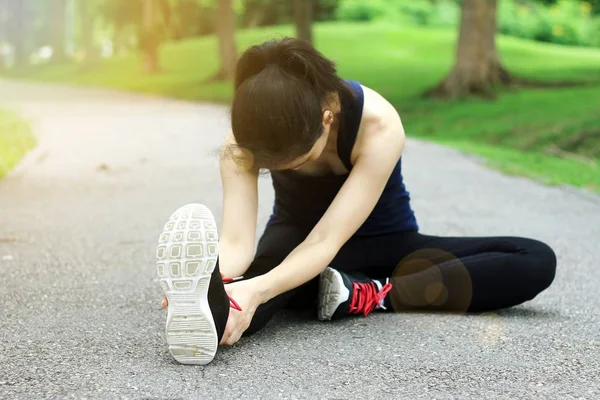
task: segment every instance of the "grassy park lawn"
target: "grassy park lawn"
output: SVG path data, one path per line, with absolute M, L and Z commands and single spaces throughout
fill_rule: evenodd
M 14 114 L 0 109 L 0 178 L 2 178 L 11 168 L 15 166 L 22 157 L 33 147 L 35 142 L 31 134 L 29 126 L 26 122 L 20 119 Z
M 398 109 L 403 119 L 407 135 L 440 142 L 484 157 L 491 165 L 507 172 L 536 178 L 550 184 L 570 184 L 600 191 L 600 49 L 568 47 L 534 42 L 500 36 L 498 40 L 501 56 L 506 66 L 516 76 L 550 82 L 561 81 L 574 81 L 588 84 L 563 88 L 512 89 L 501 92 L 496 100 L 466 100 L 447 102 L 423 99 L 420 94 L 444 78 L 452 66 L 455 48 L 456 34 L 455 30 L 423 28 L 378 24 L 325 23 L 315 25 L 315 45 L 325 54 L 337 62 L 340 72 L 345 78 L 358 80 L 386 96 Z M 161 51 L 162 73 L 152 76 L 141 73 L 141 62 L 136 55 L 119 56 L 104 61 L 97 69 L 85 70 L 75 64 L 36 67 L 12 75 L 25 79 L 107 87 L 198 101 L 227 102 L 231 97 L 231 83 L 203 83 L 217 69 L 217 42 L 214 36 L 165 44 Z M 238 49 L 270 39 L 294 34 L 291 26 L 237 32 Z

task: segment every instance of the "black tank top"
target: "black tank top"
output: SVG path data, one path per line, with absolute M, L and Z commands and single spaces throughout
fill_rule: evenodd
M 309 230 L 317 224 L 350 174 L 339 175 L 331 174 L 323 176 L 306 175 L 294 170 L 271 171 L 275 195 L 275 202 L 272 215 L 267 225 L 279 222 L 295 224 Z M 410 195 L 403 182 L 400 159 L 394 169 L 378 202 L 369 217 L 355 234 L 359 236 L 370 236 L 405 231 L 418 231 L 418 225 L 410 203 Z M 341 98 L 341 119 L 338 134 L 337 152 L 341 160 L 350 172 L 352 168 L 351 155 L 361 123 L 364 101 L 364 94 L 360 83 L 353 81 L 346 81 L 357 96 Z

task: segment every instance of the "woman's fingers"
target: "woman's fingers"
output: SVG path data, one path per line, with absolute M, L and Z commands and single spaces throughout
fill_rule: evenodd
M 230 308 L 230 311 L 226 326 L 221 340 L 220 345 L 232 346 L 236 341 L 232 340 L 235 336 L 235 330 L 237 329 L 238 321 L 238 316 L 234 310 Z
M 236 339 L 238 335 L 233 332 L 232 326 L 235 326 L 237 322 L 236 321 L 234 316 L 233 318 L 231 312 L 229 317 L 226 329 L 221 340 L 220 345 L 226 345 L 230 346 L 236 343 L 239 339 L 239 337 Z M 162 308 L 168 307 L 168 297 L 164 296 L 161 303 Z
M 239 332 L 235 332 L 231 334 L 230 335 L 228 339 L 228 343 L 231 347 L 232 346 L 239 341 L 240 336 Z
M 220 345 L 232 346 L 240 340 L 243 330 L 240 330 L 238 325 L 237 324 L 231 328 L 227 327 L 223 335 Z
M 231 346 L 229 335 L 224 335 L 224 336 L 220 344 L 226 346 Z
M 232 332 L 230 330 L 226 330 L 223 335 L 223 337 L 221 340 L 221 341 L 220 345 L 230 346 L 234 344 L 231 341 L 231 336 Z

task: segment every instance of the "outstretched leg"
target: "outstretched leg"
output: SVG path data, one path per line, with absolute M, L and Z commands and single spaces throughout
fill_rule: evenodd
M 265 274 L 269 272 L 283 262 L 288 255 L 305 239 L 309 232 L 291 224 L 277 222 L 268 225 L 259 242 L 255 258 L 247 271 L 244 275 L 244 279 L 250 279 Z M 278 296 L 259 306 L 254 315 L 250 325 L 243 335 L 245 336 L 250 335 L 260 330 L 268 324 L 276 312 L 288 306 L 294 297 L 300 297 L 310 301 L 311 299 L 316 302 L 317 294 L 317 285 L 315 280 Z

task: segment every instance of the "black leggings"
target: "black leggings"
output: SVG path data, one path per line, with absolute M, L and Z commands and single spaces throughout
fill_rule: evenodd
M 514 306 L 532 299 L 551 284 L 555 276 L 556 256 L 550 246 L 535 240 L 517 237 L 440 237 L 424 235 L 416 232 L 401 232 L 386 235 L 369 237 L 353 237 L 343 246 L 331 264 L 332 268 L 345 272 L 359 272 L 375 279 L 390 277 L 393 288 L 389 295 L 393 311 L 419 311 L 482 312 Z M 305 238 L 309 232 L 291 224 L 275 223 L 267 228 L 259 242 L 255 258 L 244 277 L 252 278 L 266 273 L 279 265 Z M 245 334 L 251 334 L 263 328 L 278 310 L 288 307 L 301 308 L 314 307 L 318 296 L 318 277 L 307 283 L 272 299 L 258 308 L 251 324 Z

